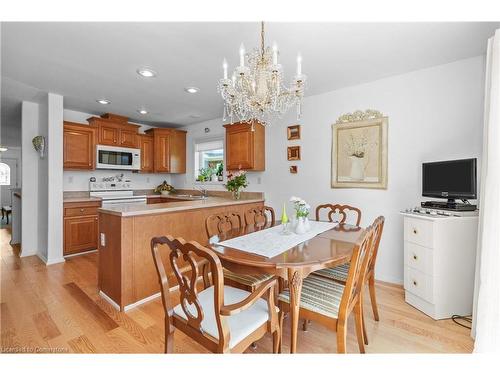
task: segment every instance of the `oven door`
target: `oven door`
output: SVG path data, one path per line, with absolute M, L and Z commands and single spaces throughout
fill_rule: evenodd
M 96 150 L 96 169 L 112 169 L 135 170 L 140 170 L 140 149 L 118 147 L 99 145 L 97 145 Z

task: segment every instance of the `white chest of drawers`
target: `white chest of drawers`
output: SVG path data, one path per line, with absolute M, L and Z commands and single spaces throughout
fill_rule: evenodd
M 477 237 L 478 216 L 449 217 L 414 213 L 401 213 L 404 217 L 404 278 L 405 298 L 406 302 L 435 319 L 443 319 L 450 318 L 453 314 L 464 315 L 471 315 L 472 311 Z

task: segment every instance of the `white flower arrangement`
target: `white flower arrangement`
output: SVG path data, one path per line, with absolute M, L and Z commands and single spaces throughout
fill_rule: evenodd
M 293 196 L 290 198 L 290 202 L 293 203 L 297 218 L 304 217 L 308 217 L 311 206 L 304 200 L 299 197 Z

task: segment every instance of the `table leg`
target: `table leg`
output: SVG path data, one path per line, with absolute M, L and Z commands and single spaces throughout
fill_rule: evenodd
M 296 353 L 298 328 L 299 316 L 300 302 L 302 286 L 302 270 L 298 269 L 288 269 L 288 279 L 290 294 L 290 310 L 291 332 L 291 336 L 290 353 Z

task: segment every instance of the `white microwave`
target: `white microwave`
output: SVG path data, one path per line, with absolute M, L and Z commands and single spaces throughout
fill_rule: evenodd
M 141 165 L 140 156 L 140 149 L 100 145 L 96 145 L 96 150 L 97 154 L 96 159 L 96 169 L 111 169 L 134 170 L 140 170 Z

